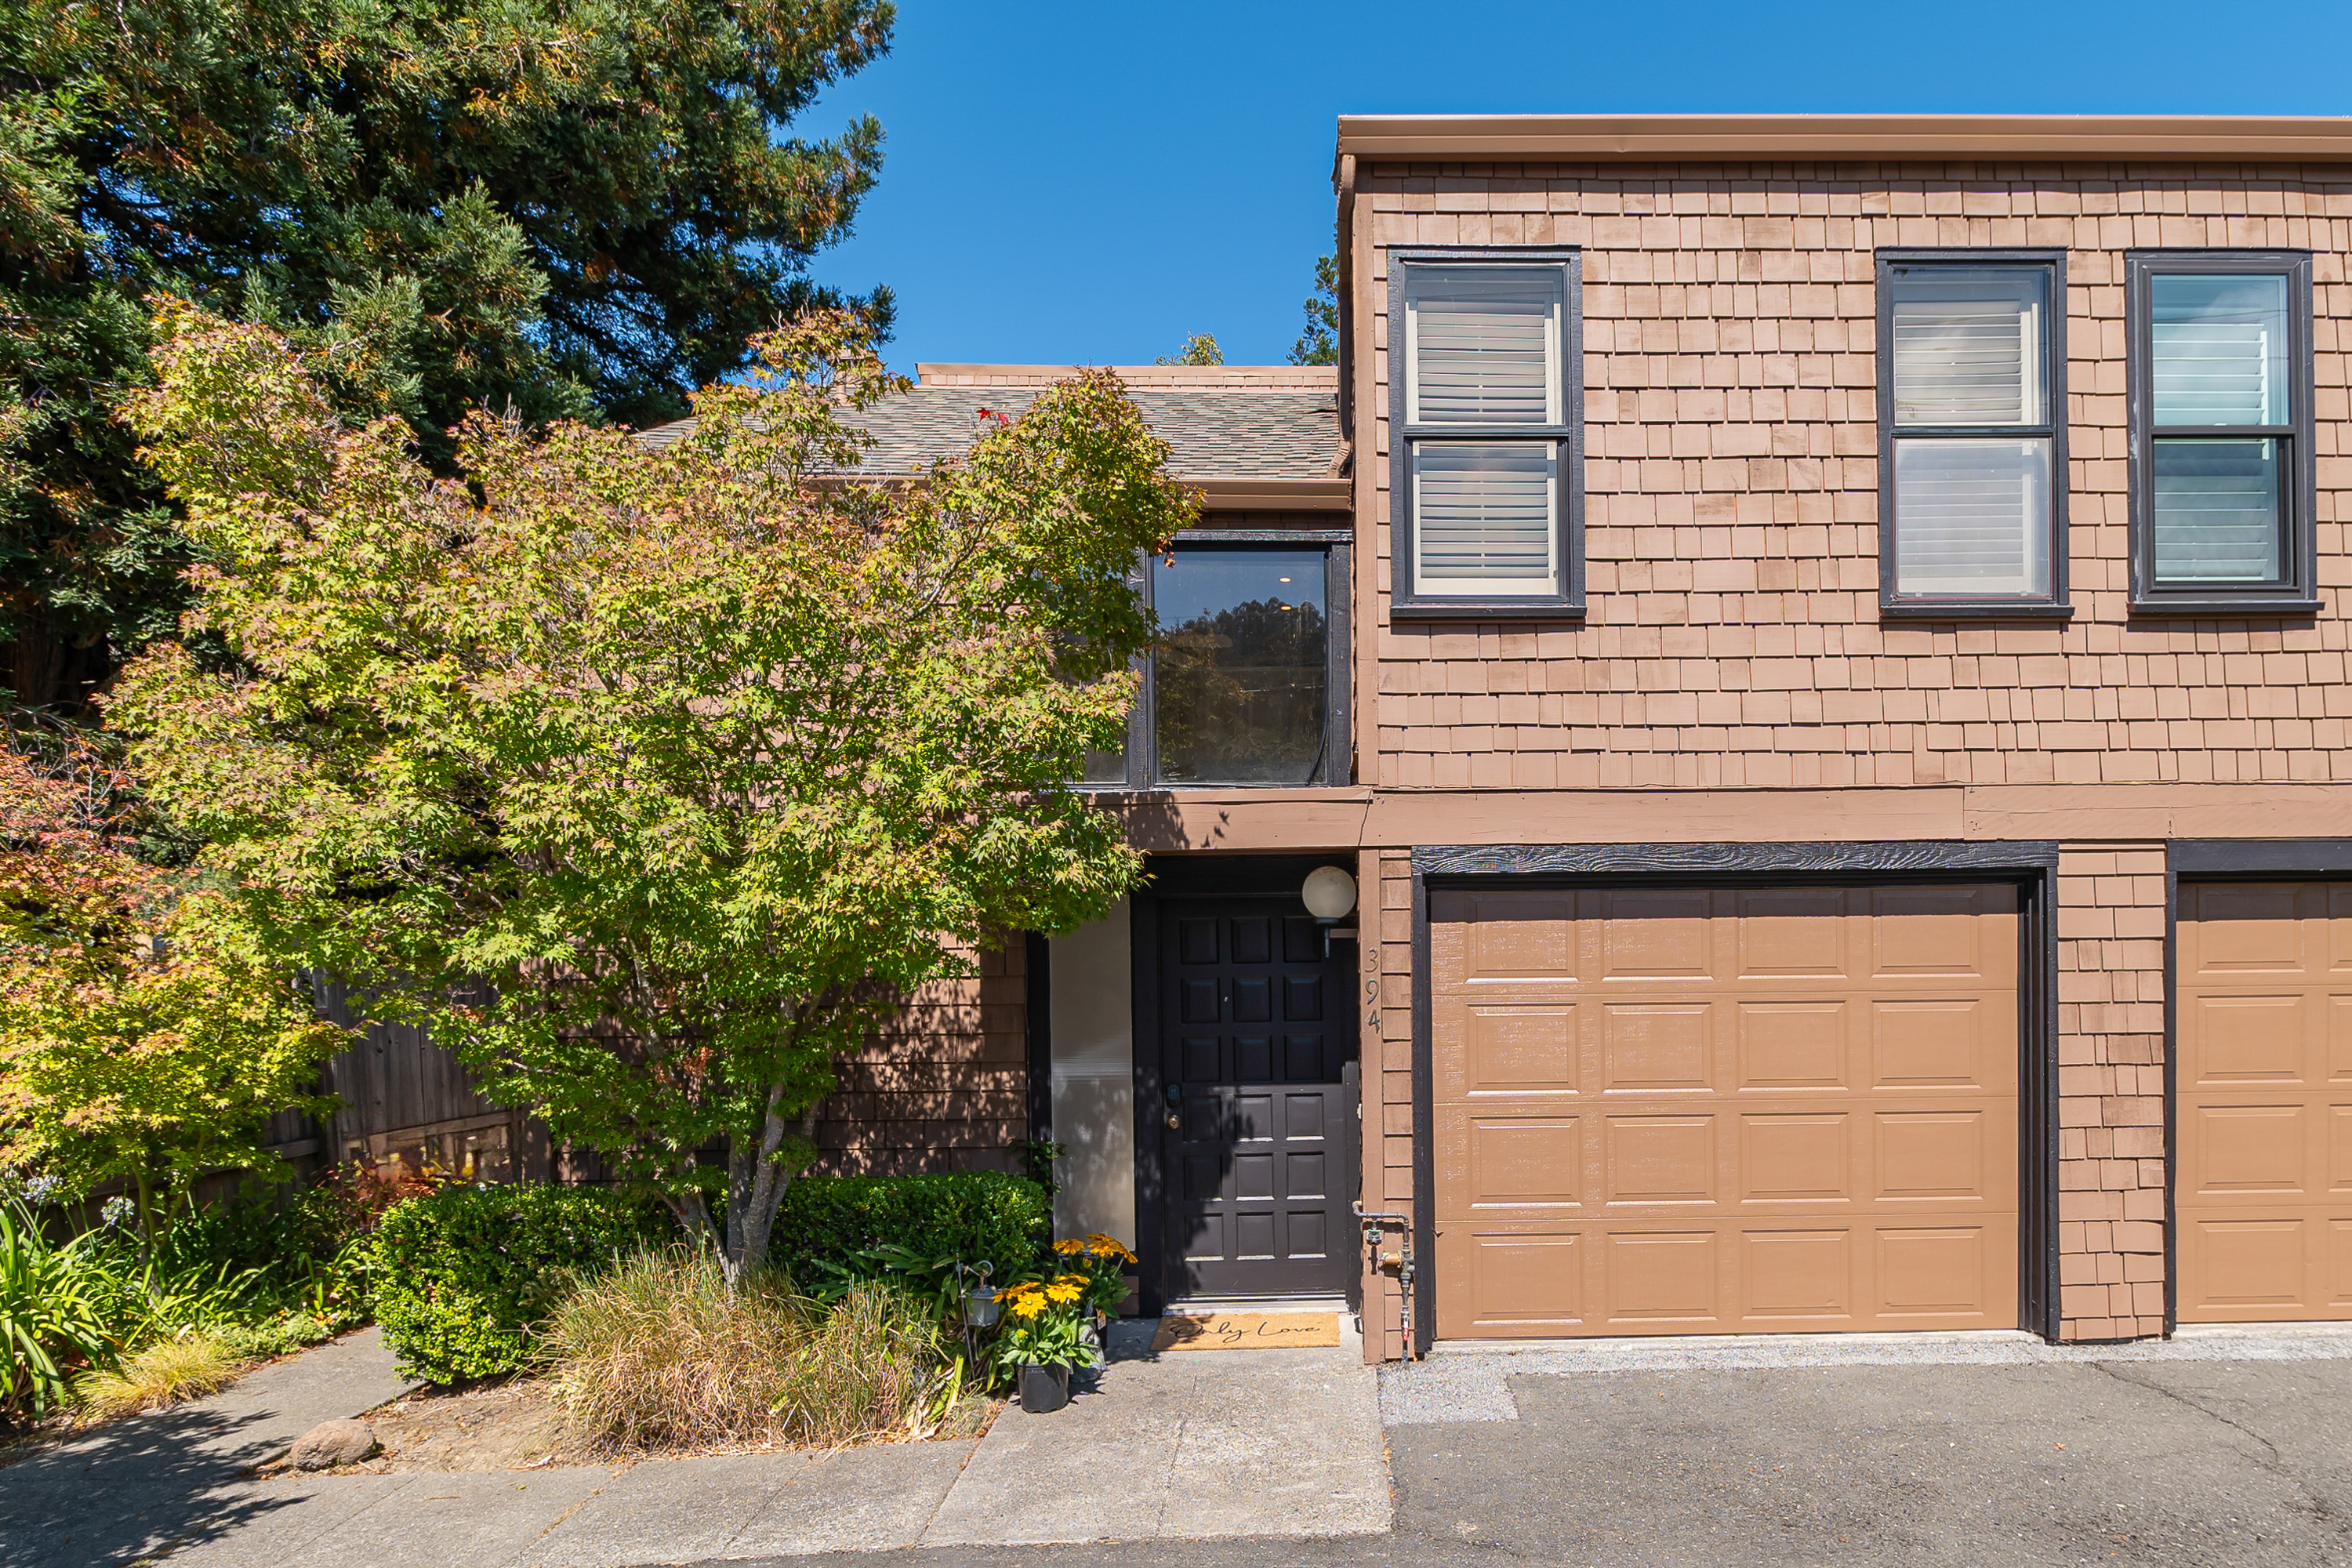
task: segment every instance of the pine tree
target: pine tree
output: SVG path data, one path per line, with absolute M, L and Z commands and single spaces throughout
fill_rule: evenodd
M 446 467 L 448 426 L 474 404 L 512 411 L 527 423 L 579 416 L 644 425 L 684 413 L 689 391 L 741 368 L 751 336 L 817 306 L 850 304 L 887 328 L 887 289 L 848 300 L 810 282 L 810 257 L 845 234 L 882 162 L 882 129 L 866 117 L 820 141 L 790 134 L 822 89 L 886 51 L 895 14 L 888 0 L 514 0 L 489 8 L 446 0 L 0 0 L 0 647 L 12 643 L 18 700 L 68 705 L 121 655 L 171 629 L 187 550 L 111 408 L 147 376 L 149 300 L 167 294 L 266 323 L 326 357 L 331 387 L 348 413 L 399 413 Z

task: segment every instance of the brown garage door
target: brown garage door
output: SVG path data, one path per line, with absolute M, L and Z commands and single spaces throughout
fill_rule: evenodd
M 2003 887 L 1433 892 L 1430 900 L 1433 1042 L 1438 1335 L 1453 1338 L 2000 1327 L 2017 1323 L 2017 922 L 2015 892 Z
M 2352 1319 L 2352 885 L 2308 884 L 2182 884 L 2178 909 L 2177 1121 L 2178 1318 L 2184 1322 Z

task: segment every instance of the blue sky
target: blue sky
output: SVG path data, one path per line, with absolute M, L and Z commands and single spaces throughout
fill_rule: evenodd
M 1966 111 L 2340 114 L 2352 110 L 2352 7 L 2144 4 L 1670 4 L 1295 3 L 1032 5 L 902 0 L 893 54 L 829 93 L 796 130 L 824 135 L 855 111 L 877 114 L 888 136 L 886 169 L 851 240 L 818 259 L 818 277 L 854 289 L 887 281 L 901 302 L 891 362 L 910 374 L 917 360 L 1133 363 L 1176 351 L 1190 331 L 1215 332 L 1231 363 L 1280 362 L 1297 335 L 1316 257 L 1331 248 L 1333 121 L 1342 112 L 1727 111 Z

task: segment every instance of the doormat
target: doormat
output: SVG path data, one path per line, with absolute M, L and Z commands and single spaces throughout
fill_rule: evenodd
M 1329 1312 L 1265 1312 L 1239 1311 L 1186 1315 L 1167 1315 L 1161 1319 L 1151 1347 L 1154 1352 L 1229 1350 L 1264 1348 L 1334 1347 L 1339 1344 L 1338 1314 Z

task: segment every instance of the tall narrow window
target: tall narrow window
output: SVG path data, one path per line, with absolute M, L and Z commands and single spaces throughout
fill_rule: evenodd
M 1893 614 L 2063 614 L 2063 259 L 2057 253 L 1977 252 L 1882 253 L 1879 259 L 1882 606 Z
M 1567 250 L 1482 249 L 1391 252 L 1391 331 L 1394 466 L 1391 494 L 1396 523 L 1392 610 L 1401 616 L 1571 615 L 1580 610 L 1579 354 L 1576 257 Z
M 2309 257 L 2299 252 L 2136 252 L 2129 257 L 2135 607 L 2143 611 L 2298 613 L 2316 609 L 2313 555 Z

